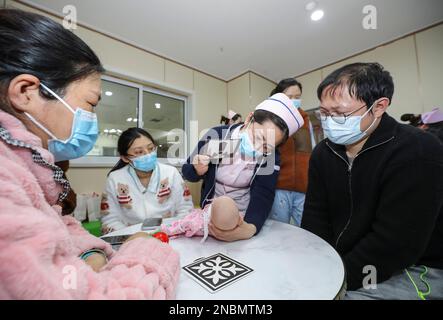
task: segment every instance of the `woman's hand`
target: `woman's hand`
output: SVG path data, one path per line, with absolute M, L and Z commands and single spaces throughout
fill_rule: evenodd
M 198 155 L 198 154 L 194 156 L 192 163 L 198 175 L 201 176 L 205 175 L 207 173 L 209 166 L 210 159 L 208 156 L 204 155 Z
M 99 272 L 101 268 L 107 264 L 107 259 L 103 254 L 99 253 L 94 253 L 86 258 L 85 261 L 86 264 L 92 267 L 92 268 L 95 272 Z
M 255 235 L 256 231 L 255 225 L 244 222 L 242 218 L 238 226 L 234 229 L 229 231 L 223 231 L 217 228 L 209 222 L 209 234 L 219 240 L 227 242 L 231 242 L 241 240 L 246 240 L 251 238 Z

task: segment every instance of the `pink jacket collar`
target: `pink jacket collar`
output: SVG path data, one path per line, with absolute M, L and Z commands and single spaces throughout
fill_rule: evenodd
M 58 196 L 62 189 L 60 185 L 55 182 L 53 178 L 53 171 L 50 169 L 41 165 L 34 163 L 30 150 L 25 148 L 12 148 L 7 145 L 11 151 L 10 157 L 18 157 L 30 172 L 31 171 L 36 178 L 45 195 L 46 200 L 51 204 L 55 204 L 57 202 Z M 41 139 L 29 131 L 19 119 L 1 110 L 0 111 L 0 125 L 8 131 L 13 139 L 16 139 L 31 145 L 36 149 L 47 162 L 54 163 L 54 157 L 49 151 L 43 148 Z

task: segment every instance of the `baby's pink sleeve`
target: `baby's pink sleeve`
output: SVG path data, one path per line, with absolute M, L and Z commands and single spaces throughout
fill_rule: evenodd
M 191 213 L 187 215 L 182 219 L 175 221 L 170 224 L 161 224 L 161 230 L 170 236 L 178 236 L 183 235 L 187 237 L 199 236 L 203 236 L 203 226 L 204 222 L 203 215 L 203 211 L 200 209 L 193 209 Z

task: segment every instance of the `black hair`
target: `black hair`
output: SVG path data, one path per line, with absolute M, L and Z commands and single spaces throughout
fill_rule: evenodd
M 409 122 L 409 125 L 416 127 L 423 125 L 421 115 L 409 114 L 405 114 L 401 116 L 401 121 L 408 122 Z
M 224 125 L 228 125 L 230 120 L 230 119 L 225 116 L 221 116 L 220 124 Z
M 33 13 L 12 9 L 0 9 L 0 97 L 5 98 L 8 85 L 13 78 L 21 74 L 29 74 L 34 76 L 62 97 L 67 86 L 73 82 L 84 78 L 95 73 L 103 73 L 104 69 L 98 57 L 88 45 L 72 32 L 66 29 L 60 24 L 46 17 Z M 0 102 L 0 109 L 12 114 L 12 110 L 6 99 Z M 40 92 L 46 99 L 55 99 L 52 95 L 40 86 Z
M 303 91 L 303 88 L 301 83 L 294 78 L 287 78 L 289 79 L 285 79 L 279 82 L 275 89 L 271 92 L 270 96 L 272 96 L 279 93 L 283 93 L 289 88 L 293 86 L 297 86 L 299 87 L 301 92 Z
M 127 152 L 132 145 L 135 140 L 143 136 L 147 137 L 150 140 L 156 145 L 156 143 L 152 136 L 145 130 L 141 128 L 133 127 L 123 131 L 118 140 L 117 147 L 118 152 L 120 156 L 128 156 Z M 108 175 L 112 172 L 120 169 L 126 166 L 127 163 L 120 159 L 114 167 L 109 171 Z
M 220 124 L 229 125 L 230 120 L 234 121 L 234 122 L 241 118 L 242 118 L 241 114 L 235 114 L 235 116 L 231 119 L 230 119 L 225 116 L 221 116 Z
M 260 124 L 262 124 L 267 121 L 270 121 L 282 131 L 283 135 L 283 139 L 282 141 L 277 147 L 285 143 L 287 140 L 289 136 L 289 130 L 287 125 L 283 120 L 282 118 L 275 114 L 271 112 L 264 110 L 256 110 L 253 115 L 253 117 L 254 121 Z
M 232 121 L 234 121 L 234 122 L 241 118 L 242 118 L 241 114 L 235 114 L 237 115 L 233 116 Z
M 378 99 L 387 97 L 391 104 L 394 91 L 394 85 L 392 77 L 388 71 L 384 70 L 383 66 L 377 63 L 353 63 L 345 66 L 336 70 L 326 77 L 319 86 L 317 90 L 318 99 L 321 101 L 322 97 L 326 90 L 328 90 L 330 95 L 333 95 L 337 89 L 342 89 L 347 87 L 350 95 L 355 98 L 366 103 L 367 108 L 373 105 Z

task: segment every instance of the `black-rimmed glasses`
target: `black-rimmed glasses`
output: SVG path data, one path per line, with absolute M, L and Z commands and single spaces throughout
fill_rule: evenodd
M 314 113 L 317 119 L 322 121 L 326 121 L 328 117 L 332 117 L 330 118 L 335 122 L 339 124 L 345 124 L 348 118 L 368 105 L 363 105 L 363 106 L 349 114 L 339 114 L 333 115 L 328 112 L 323 111 L 320 109 L 321 110 L 316 110 Z

